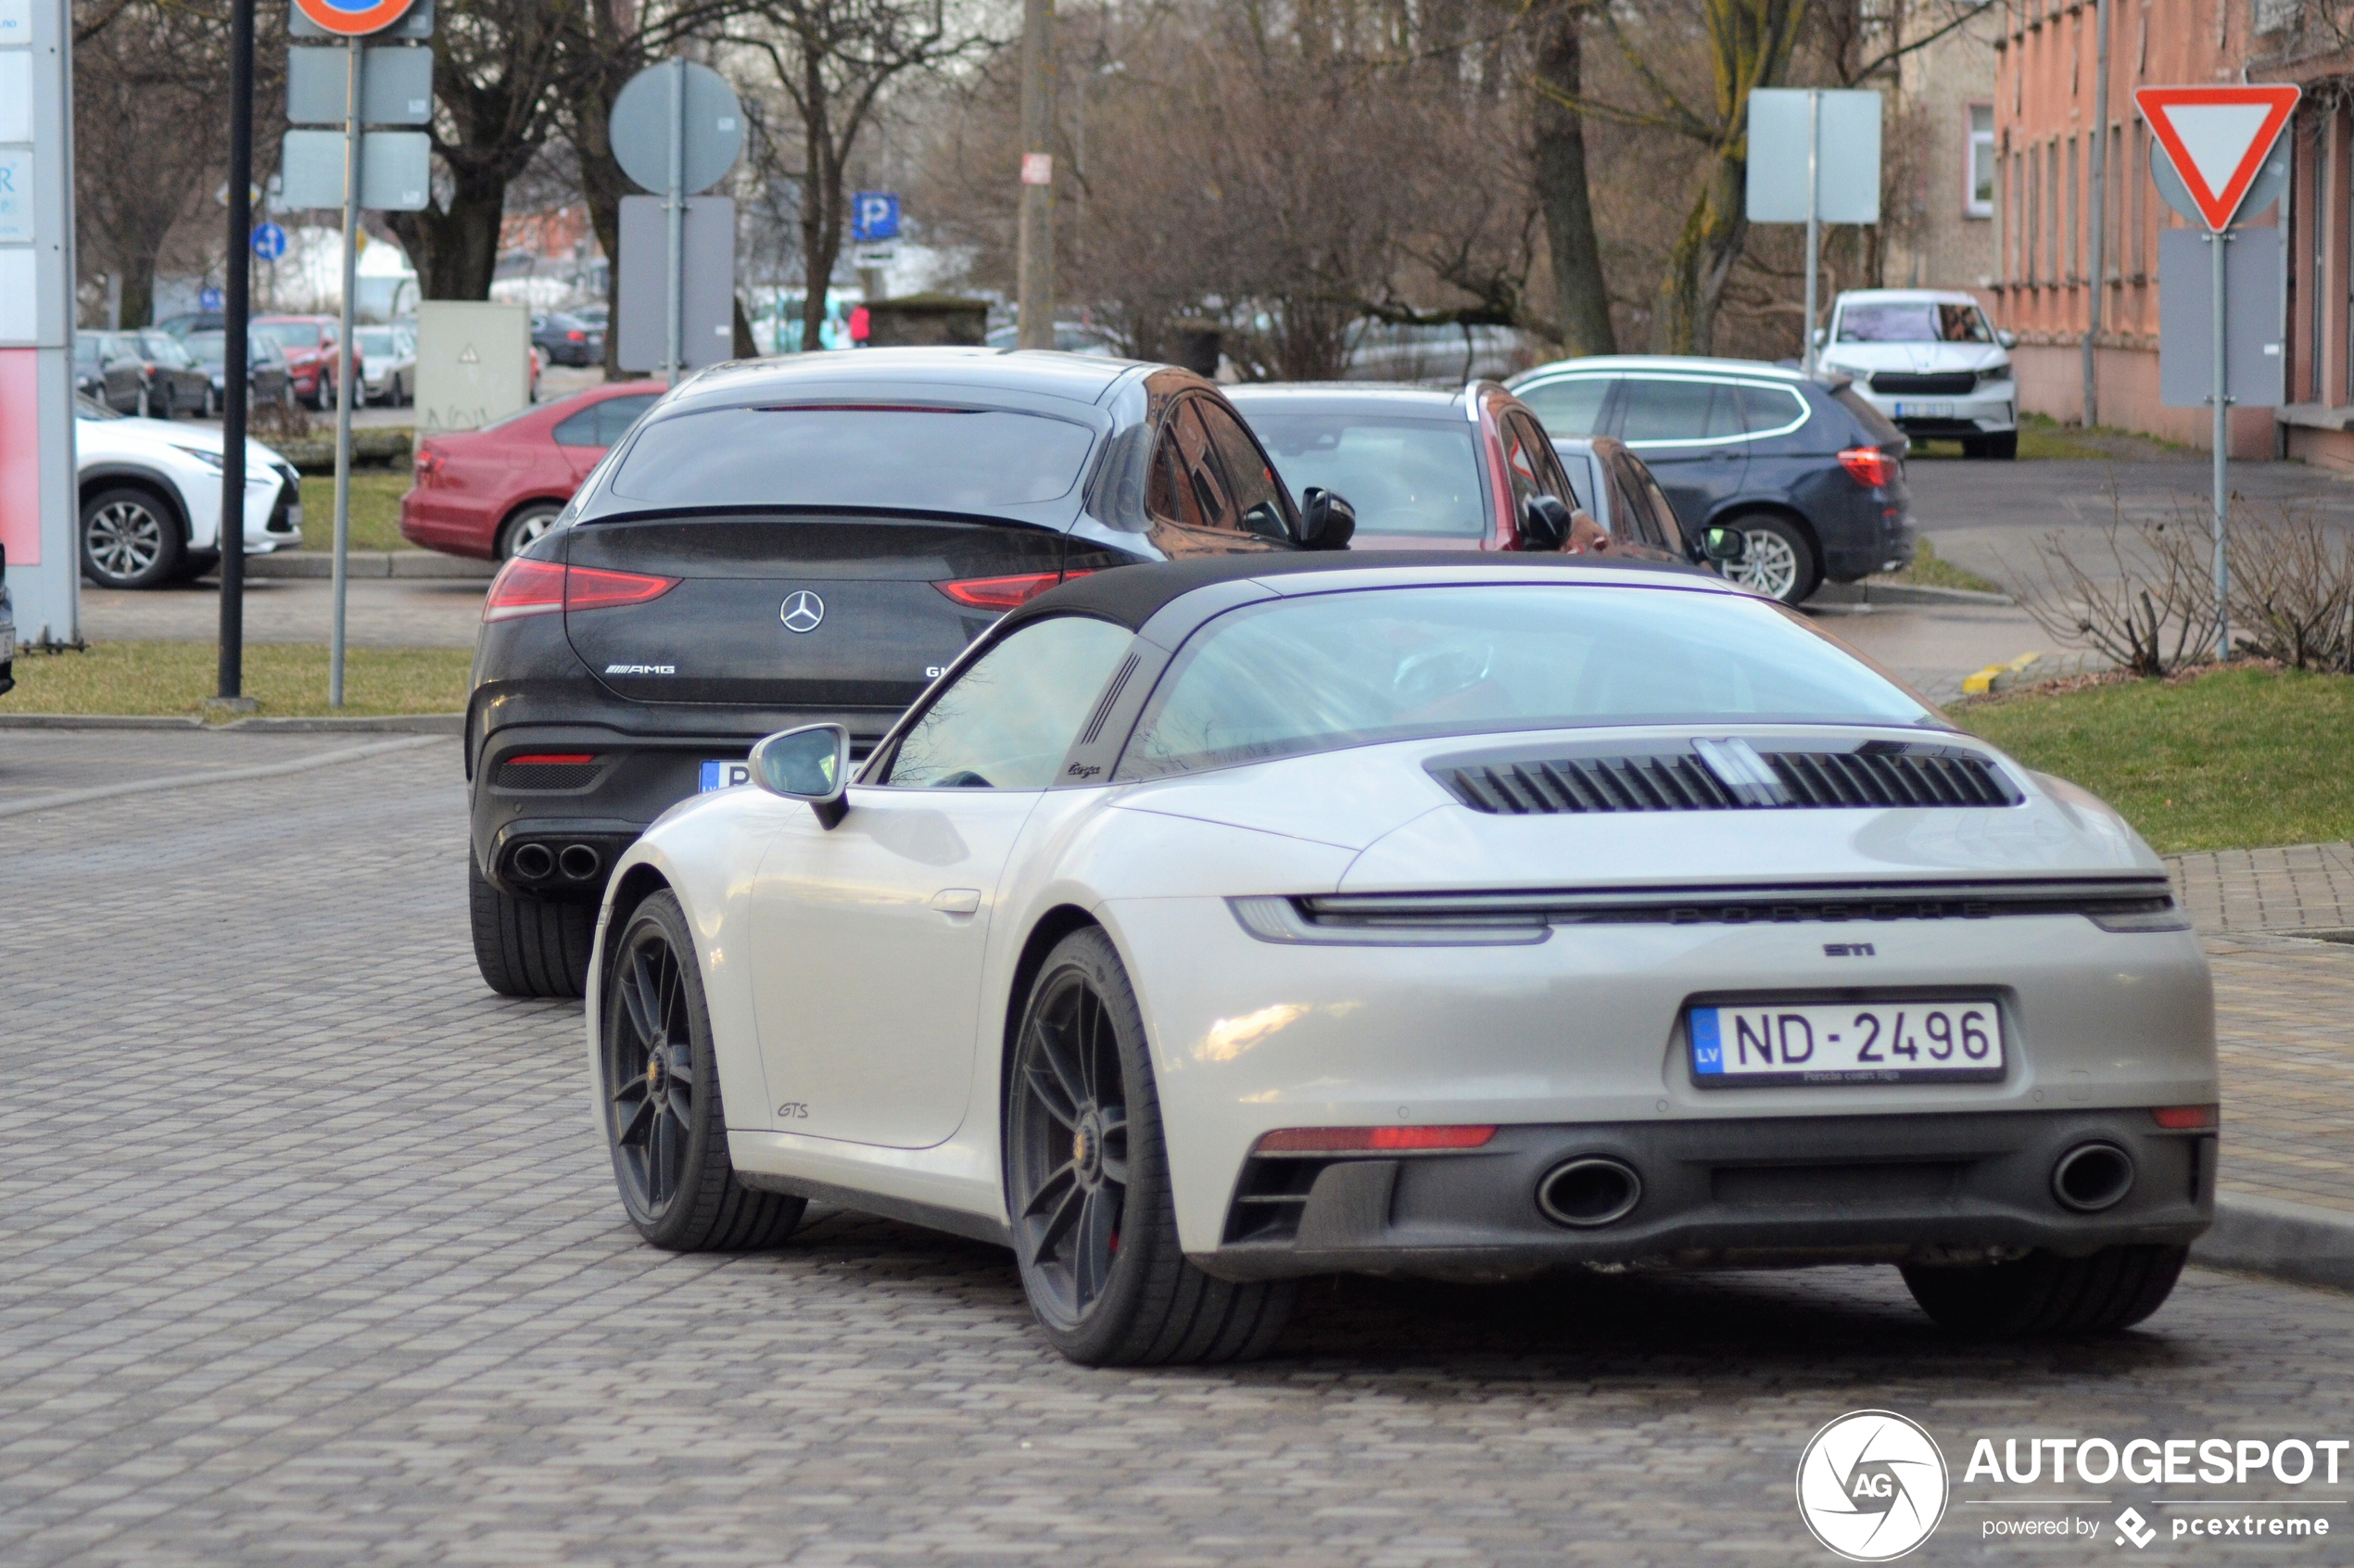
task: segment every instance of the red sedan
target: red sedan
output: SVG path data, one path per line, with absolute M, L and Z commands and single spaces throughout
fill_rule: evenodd
M 667 389 L 659 382 L 610 383 L 517 414 L 476 431 L 436 434 L 418 441 L 413 488 L 401 500 L 399 529 L 412 544 L 453 554 L 504 560 L 544 534 L 597 461 Z
M 335 379 L 339 359 L 339 322 L 335 317 L 320 315 L 261 315 L 253 319 L 253 330 L 276 341 L 285 356 L 294 395 L 323 411 L 336 405 Z M 355 404 L 364 401 L 364 375 L 355 380 Z M 354 344 L 355 372 L 362 370 L 364 357 Z

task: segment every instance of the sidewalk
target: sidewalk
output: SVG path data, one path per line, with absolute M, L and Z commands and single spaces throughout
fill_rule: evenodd
M 2206 941 L 2214 974 L 2224 1122 L 2217 1228 L 2197 1250 L 2203 1262 L 2354 1284 L 2354 843 L 2195 854 L 2169 858 L 2180 895 Z

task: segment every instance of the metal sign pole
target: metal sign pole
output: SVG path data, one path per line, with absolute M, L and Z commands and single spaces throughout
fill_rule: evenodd
M 1820 121 L 1820 92 L 1808 91 L 1807 192 L 1805 245 L 1804 301 L 1805 318 L 1802 363 L 1806 374 L 1813 375 L 1817 363 L 1816 330 L 1818 293 Z
M 337 416 L 333 537 L 333 598 L 329 683 L 329 706 L 339 709 L 345 702 L 346 626 L 351 452 L 351 413 L 354 387 L 354 315 L 361 155 L 361 99 L 363 43 L 356 35 L 349 40 L 340 335 L 337 349 Z
M 671 60 L 670 82 L 671 134 L 669 141 L 665 213 L 667 257 L 665 380 L 675 387 L 683 376 L 683 272 L 684 159 L 686 131 L 686 61 L 681 56 Z
M 2212 259 L 2212 403 L 2213 573 L 2217 598 L 2215 656 L 2219 663 L 2229 657 L 2230 637 L 2228 601 L 2229 577 L 2226 552 L 2228 490 L 2228 415 L 2226 336 L 2227 279 L 2226 248 L 2233 236 L 2228 230 L 2209 233 Z
M 222 492 L 219 529 L 221 595 L 219 612 L 217 700 L 227 706 L 245 706 L 242 689 L 244 559 L 244 510 L 248 400 L 247 367 L 250 305 L 252 126 L 255 0 L 234 0 L 232 7 L 228 266 L 224 300 L 224 353 Z

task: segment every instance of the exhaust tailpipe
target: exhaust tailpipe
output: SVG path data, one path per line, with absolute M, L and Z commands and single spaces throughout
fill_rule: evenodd
M 2087 1213 L 2106 1210 L 2121 1202 L 2133 1188 L 2136 1172 L 2132 1157 L 2123 1148 L 2107 1142 L 2090 1142 L 2071 1147 L 2057 1161 L 2052 1173 L 2052 1188 L 2057 1200 L 2070 1209 Z
M 585 881 L 596 876 L 602 866 L 601 854 L 592 846 L 582 842 L 564 846 L 558 857 L 558 864 L 564 877 L 575 881 Z
M 1588 1156 L 1566 1160 L 1549 1170 L 1537 1184 L 1537 1201 L 1541 1211 L 1553 1222 L 1578 1229 L 1602 1227 L 1623 1219 L 1636 1208 L 1641 1195 L 1641 1181 L 1635 1169 L 1614 1157 Z
M 556 858 L 546 845 L 527 842 L 517 848 L 513 854 L 510 864 L 514 874 L 527 880 L 537 881 L 548 878 L 556 868 Z

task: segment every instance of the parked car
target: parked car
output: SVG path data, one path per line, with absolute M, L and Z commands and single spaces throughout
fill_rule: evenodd
M 472 432 L 438 432 L 419 438 L 413 457 L 414 484 L 400 504 L 399 531 L 411 543 L 447 553 L 503 561 L 544 535 L 595 463 L 663 394 L 661 383 L 639 381 L 606 384 L 520 412 Z
M 1617 550 L 1667 560 L 1691 559 L 1680 536 L 1626 525 L 1614 536 L 1585 500 L 1530 408 L 1498 385 L 1480 382 L 1447 392 L 1413 386 L 1325 384 L 1251 384 L 1228 389 L 1228 396 L 1291 482 L 1346 494 L 1356 514 L 1351 550 Z M 1540 496 L 1563 503 L 1563 514 L 1533 506 Z M 1560 516 L 1581 510 L 1589 515 L 1563 531 Z
M 6 581 L 6 543 L 0 543 L 0 695 L 5 695 L 14 688 L 13 663 L 16 638 L 12 594 Z
M 530 321 L 531 341 L 542 350 L 549 363 L 585 367 L 602 363 L 604 352 L 603 330 L 573 314 L 560 311 L 534 314 Z
M 1550 443 L 1567 475 L 1576 507 L 1591 515 L 1612 540 L 1612 549 L 1631 553 L 1642 546 L 1674 559 L 1702 560 L 1705 555 L 1704 544 L 1687 536 L 1671 504 L 1646 463 L 1622 442 L 1610 436 L 1560 437 Z M 1738 563 L 1715 562 L 1720 572 Z
M 1109 335 L 1082 322 L 1066 321 L 1057 322 L 1055 350 L 1101 357 L 1117 357 L 1118 351 Z M 1019 348 L 1019 323 L 1008 323 L 986 332 L 983 343 L 990 348 L 1008 349 Z
M 1994 328 L 1973 296 L 1955 291 L 1879 289 L 1842 292 L 1835 302 L 1831 323 L 1819 335 L 1818 363 L 1823 371 L 1853 376 L 1856 393 L 1913 438 L 1960 440 L 1966 457 L 2017 458 L 2017 388 L 2008 349 L 2017 344 L 2016 335 Z
M 413 404 L 416 365 L 414 338 L 396 325 L 355 327 L 355 338 L 360 353 L 367 400 L 395 407 Z
M 554 527 L 510 559 L 487 592 L 468 711 L 473 929 L 483 978 L 507 994 L 579 995 L 598 895 L 618 853 L 674 803 L 738 772 L 758 736 L 800 719 L 842 722 L 864 748 L 1000 613 L 1070 576 L 1158 559 L 1241 553 L 1271 558 L 1345 545 L 1352 524 L 1346 500 L 1321 493 L 1301 507 L 1216 386 L 1182 369 L 1071 355 L 897 348 L 742 362 L 705 370 L 655 405 L 594 468 Z
M 194 415 L 205 407 L 210 383 L 178 339 L 156 328 L 134 331 L 79 335 L 77 343 L 91 343 L 89 350 L 78 350 L 77 381 L 88 386 L 95 367 L 95 390 L 89 393 L 116 411 L 167 420 L 184 414 Z
M 1718 525 L 1740 529 L 1747 552 L 1726 575 L 1791 604 L 1803 601 L 1825 580 L 1846 582 L 1910 563 L 1917 546 L 1904 463 L 1907 439 L 1841 377 L 1820 379 L 1757 361 L 1671 357 L 1599 356 L 1550 363 L 1508 383 L 1556 437 L 1614 436 L 1642 459 L 1672 504 L 1687 536 Z
M 266 315 L 254 319 L 253 327 L 274 340 L 285 355 L 296 396 L 323 411 L 336 406 L 339 354 L 339 321 L 330 316 Z M 361 378 L 354 386 L 355 406 L 365 401 L 365 353 L 355 343 L 355 367 Z
M 258 331 L 248 332 L 247 373 L 248 406 L 293 405 L 294 394 L 285 357 L 274 339 Z M 219 414 L 226 396 L 225 330 L 198 330 L 187 332 L 183 341 L 192 360 L 208 379 L 204 412 L 207 418 Z
M 105 588 L 152 588 L 209 570 L 218 559 L 224 439 L 218 430 L 121 416 L 101 403 L 76 398 L 80 550 L 84 578 Z M 245 550 L 252 556 L 298 547 L 302 542 L 299 475 L 292 466 L 270 449 L 249 439 L 246 449 Z
M 1290 1282 L 1335 1273 L 1512 1279 L 1567 1269 L 1891 1264 L 1930 1320 L 1964 1337 L 2111 1334 L 2159 1309 L 2213 1214 L 2218 1081 L 2208 957 L 2158 858 L 2117 812 L 1947 725 L 1923 700 L 1759 598 L 1666 563 L 1462 555 L 1196 561 L 1095 575 L 1035 598 L 980 636 L 858 766 L 843 725 L 804 725 L 764 739 L 734 787 L 668 813 L 624 854 L 595 930 L 588 1018 L 595 1107 L 625 1216 L 648 1244 L 677 1253 L 777 1246 L 816 1196 L 1007 1246 L 1045 1339 L 1084 1365 L 1237 1360 L 1265 1353 L 1297 1302 Z
M 1526 335 L 1515 328 L 1493 325 L 1394 323 L 1366 319 L 1350 327 L 1342 375 L 1351 381 L 1403 382 L 1457 388 L 1475 379 L 1500 380 L 1531 367 L 1538 357 Z
M 226 315 L 222 310 L 182 312 L 157 322 L 156 327 L 184 340 L 192 333 L 201 331 L 215 332 L 225 330 Z

